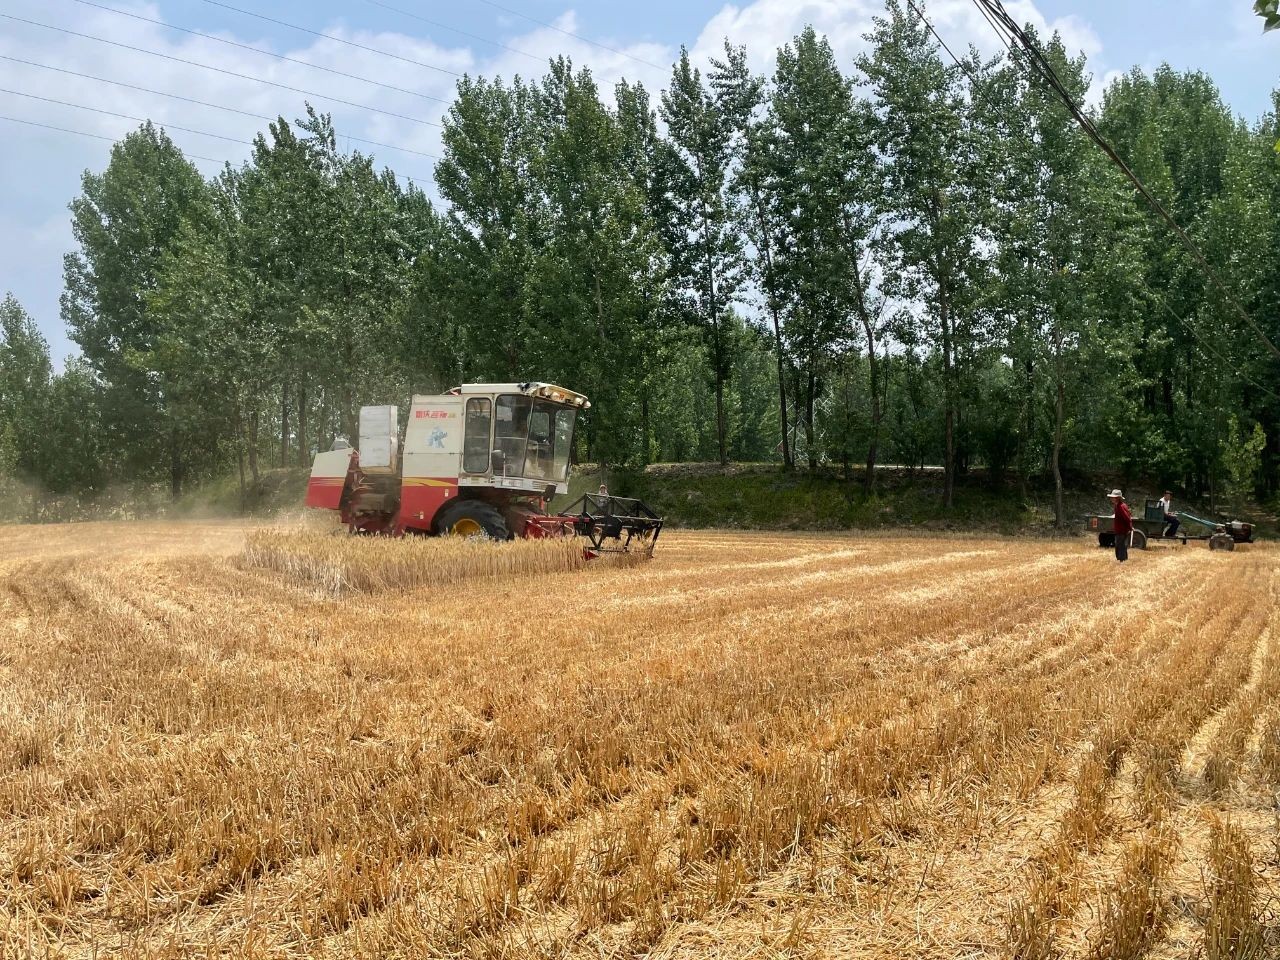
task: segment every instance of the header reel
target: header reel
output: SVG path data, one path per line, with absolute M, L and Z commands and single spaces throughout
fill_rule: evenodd
M 628 554 L 651 557 L 664 521 L 650 508 L 638 499 L 596 494 L 585 494 L 560 513 L 571 520 L 575 533 L 588 539 L 591 554 Z

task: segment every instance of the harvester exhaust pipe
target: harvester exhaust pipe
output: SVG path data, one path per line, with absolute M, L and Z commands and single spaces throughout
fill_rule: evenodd
M 638 499 L 612 496 L 605 494 L 586 494 L 561 512 L 561 516 L 572 517 L 575 533 L 588 539 L 591 545 L 590 550 L 594 554 L 617 553 L 625 554 L 634 553 L 651 557 L 664 522 L 650 507 Z

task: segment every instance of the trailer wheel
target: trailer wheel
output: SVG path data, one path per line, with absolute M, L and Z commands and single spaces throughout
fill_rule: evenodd
M 1131 547 L 1133 549 L 1146 550 L 1148 546 L 1148 540 L 1147 535 L 1141 530 L 1135 528 L 1132 532 Z
M 1099 547 L 1104 548 L 1113 548 L 1115 544 L 1114 533 L 1098 533 L 1098 539 Z
M 1214 551 L 1219 550 L 1234 551 L 1235 547 L 1235 539 L 1228 534 L 1215 534 L 1209 538 L 1209 550 Z
M 445 535 L 503 541 L 512 539 L 507 523 L 500 512 L 491 505 L 480 501 L 463 499 L 455 502 L 438 521 L 438 532 Z

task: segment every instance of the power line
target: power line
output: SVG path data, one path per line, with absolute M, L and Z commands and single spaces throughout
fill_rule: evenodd
M 1225 365 L 1232 368 L 1236 377 L 1243 382 L 1278 400 L 1280 396 L 1268 388 L 1246 376 L 1201 336 L 1189 322 L 1174 311 L 1163 297 L 1154 291 L 1144 278 L 1139 276 L 1138 280 L 1147 294 L 1161 306 L 1202 348 L 1211 353 Z M 961 62 L 948 47 L 933 25 L 913 0 L 907 0 L 908 5 L 933 36 L 947 52 L 958 67 L 966 73 L 974 84 L 975 93 L 980 92 L 989 106 L 996 106 L 986 96 L 986 91 L 978 83 L 978 79 L 968 65 Z M 1015 52 L 1012 46 L 1006 39 L 1005 44 L 1011 55 Z M 993 23 L 988 16 L 988 22 Z
M 462 77 L 460 73 L 426 62 L 403 56 L 390 52 L 277 19 L 215 0 L 201 0 L 201 2 L 271 23 L 358 49 L 377 54 L 406 63 L 455 77 Z
M 544 62 L 544 58 L 510 46 L 506 44 L 424 17 L 416 13 L 376 0 L 366 0 L 373 5 L 437 28 L 453 32 L 462 36 L 479 41 L 528 58 L 540 63 Z
M 0 115 L 0 120 L 26 125 L 59 132 L 107 141 L 114 143 L 117 142 L 116 138 L 104 135 L 17 118 Z M 184 152 L 182 156 L 214 163 L 220 163 L 225 162 L 213 158 Z
M 6 13 L 0 13 L 1 18 L 132 51 L 212 71 L 225 75 L 282 89 L 309 97 L 344 105 L 372 113 L 434 127 L 442 127 L 440 123 L 416 117 L 395 113 L 366 105 L 311 91 L 248 74 L 244 74 L 180 57 L 151 50 L 49 24 L 29 20 Z
M 1142 285 L 1147 292 L 1191 337 L 1203 349 L 1214 356 L 1226 367 L 1232 370 L 1238 379 L 1276 400 L 1280 400 L 1280 395 L 1270 389 L 1243 375 L 1233 363 L 1197 332 L 1190 322 L 1174 311 L 1163 297 L 1158 294 L 1147 284 L 1145 280 L 1141 280 Z
M 0 88 L 0 92 L 100 114 L 141 123 L 152 122 L 147 118 L 142 118 L 74 102 L 61 100 Z M 165 129 L 171 129 L 251 147 L 255 145 L 253 141 L 246 141 L 220 134 L 188 127 L 162 123 L 158 125 Z M 77 133 L 115 142 L 111 137 L 63 128 L 49 127 L 64 132 Z M 426 178 L 419 178 L 403 174 L 397 174 L 393 170 L 393 174 L 411 182 L 425 182 Z M 184 155 L 211 162 L 219 163 L 230 162 L 188 153 Z M 17 122 L 40 126 L 47 125 L 5 117 L 0 119 L 13 119 Z
M 141 123 L 149 122 L 148 118 L 138 117 L 91 106 L 22 92 L 0 87 L 0 93 L 7 94 L 78 109 L 94 112 L 102 115 L 109 116 Z M 234 137 L 171 124 L 162 124 L 167 128 L 244 145 L 252 144 Z
M 227 105 L 165 92 L 117 80 L 101 77 L 51 65 L 0 54 L 0 59 L 37 68 L 56 72 L 101 83 L 105 83 L 141 92 L 223 111 L 258 120 L 269 124 L 274 122 L 279 118 L 265 116 Z M 373 146 L 426 157 L 432 159 L 439 160 L 438 156 L 431 153 L 354 136 L 343 133 L 346 139 Z
M 88 0 L 72 0 L 78 3 L 117 15 L 206 39 L 229 46 L 276 59 L 285 62 L 315 69 L 338 76 L 370 84 L 381 88 L 435 102 L 445 103 L 444 98 L 437 97 L 339 70 L 328 66 L 299 59 L 205 32 L 180 26 L 108 6 Z
M 1148 204 L 1172 230 L 1228 305 L 1253 331 L 1261 342 L 1275 358 L 1280 359 L 1280 349 L 1267 335 L 1252 316 L 1240 303 L 1188 234 L 1103 136 L 1075 101 L 1052 66 L 1015 20 L 1008 14 L 1000 0 L 972 0 L 980 8 L 985 7 L 1026 52 L 1031 67 L 1053 90 L 1084 132 L 1122 172 Z
M 630 54 L 624 51 L 590 39 L 559 27 L 549 22 L 538 19 L 490 0 L 480 0 L 482 3 L 506 13 L 523 19 L 572 38 L 626 58 L 638 63 L 660 70 L 666 68 Z M 213 2 L 213 0 L 204 0 L 204 2 Z

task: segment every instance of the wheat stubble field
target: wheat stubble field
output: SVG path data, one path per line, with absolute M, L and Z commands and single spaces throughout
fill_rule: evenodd
M 244 525 L 193 522 L 6 528 L 0 539 L 0 933 L 4 956 L 253 957 L 1264 957 L 1277 955 L 1280 646 L 1276 594 L 1280 553 L 1263 545 L 1225 556 L 1193 547 L 1141 553 L 1124 569 L 1087 543 L 678 532 L 665 536 L 651 565 L 582 567 L 561 550 L 477 557 L 474 544 L 355 542 L 290 529 L 247 534 Z M 476 581 L 415 573 L 417 559 L 485 575 Z

